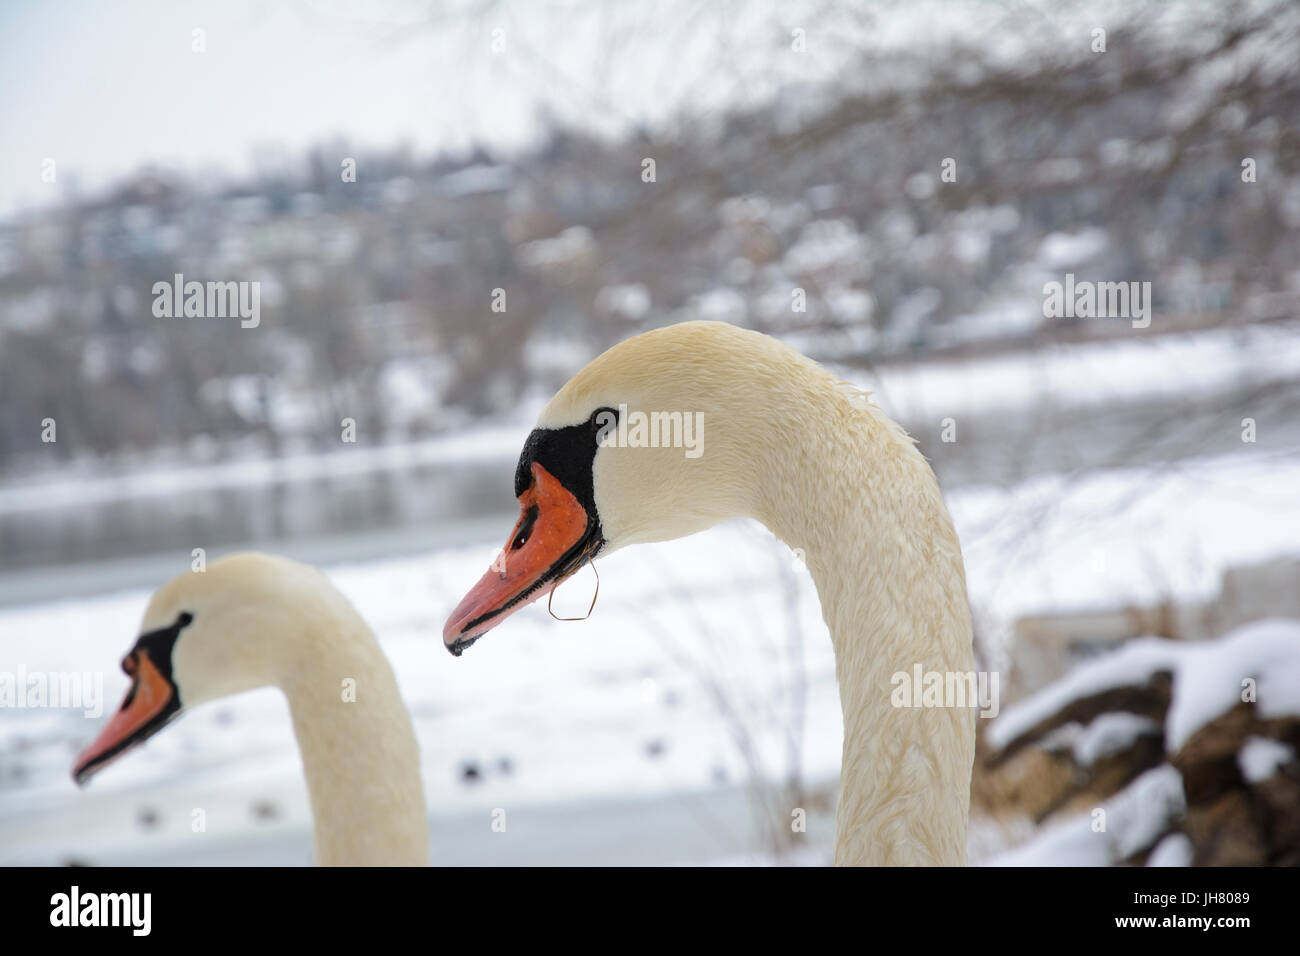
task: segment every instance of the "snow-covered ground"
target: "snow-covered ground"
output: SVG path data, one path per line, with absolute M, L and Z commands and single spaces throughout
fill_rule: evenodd
M 936 420 L 944 416 L 968 416 L 996 412 L 1015 414 L 1029 403 L 1089 410 L 1118 403 L 1128 404 L 1183 397 L 1194 399 L 1248 385 L 1257 388 L 1294 379 L 1300 366 L 1300 336 L 1297 322 L 1219 328 L 1187 335 L 1118 337 L 1093 343 L 1042 345 L 1032 353 L 993 354 L 963 361 L 907 363 L 877 368 L 870 377 L 860 373 L 850 376 L 875 392 L 879 403 L 900 420 Z
M 834 792 L 842 735 L 831 649 L 811 581 L 786 548 L 755 523 L 736 522 L 684 540 L 630 549 L 600 560 L 600 598 L 590 621 L 557 622 L 540 605 L 524 610 L 456 661 L 440 645 L 441 622 L 499 547 L 511 519 L 465 510 L 432 534 L 414 519 L 401 528 L 287 541 L 274 549 L 321 564 L 371 623 L 393 663 L 421 742 L 435 860 L 446 862 L 723 863 L 764 858 L 748 789 L 754 772 L 737 747 L 737 720 L 754 736 L 762 774 L 774 780 L 787 776 L 801 679 L 807 687 L 798 751 L 803 777 L 816 792 Z M 986 666 L 1005 670 L 1010 625 L 1021 615 L 1210 597 L 1226 568 L 1300 552 L 1300 462 L 1273 421 L 1264 418 L 1257 444 L 1228 437 L 1206 446 L 1217 454 L 1063 474 L 1037 471 L 1009 484 L 974 481 L 945 490 L 966 554 L 970 595 Z M 78 791 L 67 776 L 72 758 L 102 722 L 71 710 L 0 708 L 0 862 L 306 863 L 311 853 L 305 791 L 285 703 L 268 689 L 197 709 Z M 1275 326 L 1189 337 L 1071 347 L 961 364 L 914 365 L 842 374 L 869 389 L 892 415 L 918 422 L 955 414 L 999 421 L 1047 405 L 1080 412 L 1062 443 L 1081 441 L 1098 396 L 1140 409 L 1238 385 L 1286 380 L 1298 359 L 1294 327 Z M 133 640 L 150 588 L 189 567 L 189 544 L 172 556 L 141 554 L 66 568 L 32 568 L 0 576 L 0 672 L 103 672 L 104 710 L 115 708 L 126 683 L 116 664 Z M 307 458 L 177 469 L 161 466 L 121 477 L 85 475 L 0 492 L 0 514 L 21 515 L 77 506 L 156 508 L 161 495 L 294 481 L 451 462 L 508 476 L 528 422 L 522 420 L 412 446 L 349 450 Z M 826 801 L 811 800 L 809 832 L 795 860 L 818 862 L 829 854 L 832 826 Z M 564 617 L 584 612 L 594 582 L 585 571 L 559 591 L 555 610 Z M 987 859 L 1000 850 L 1010 834 L 979 824 L 972 829 L 972 859 Z M 489 827 L 493 808 L 505 808 L 510 822 L 504 835 Z M 803 678 L 792 668 L 791 633 L 799 634 Z M 205 808 L 207 832 L 191 833 L 190 813 Z
M 526 841 L 534 805 L 565 805 L 581 831 L 579 806 L 599 818 L 604 804 L 673 797 L 647 817 L 666 817 L 659 843 L 646 840 L 651 862 L 687 862 L 741 854 L 752 849 L 742 785 L 746 779 L 729 737 L 693 668 L 703 666 L 737 694 L 736 705 L 770 728 L 774 771 L 780 771 L 780 723 L 786 615 L 773 581 L 789 559 L 769 536 L 750 526 L 722 528 L 705 549 L 683 541 L 660 552 L 634 551 L 602 561 L 602 591 L 596 615 L 590 622 L 558 624 L 540 607 L 530 609 L 457 661 L 444 652 L 440 637 L 443 617 L 491 558 L 492 547 L 440 551 L 415 558 L 330 568 L 333 577 L 378 632 L 397 673 L 420 738 L 436 855 L 440 839 L 464 840 L 469 827 L 437 824 L 479 815 L 480 860 L 515 859 L 508 848 L 517 837 L 489 830 L 491 808 L 504 807 Z M 197 710 L 78 792 L 67 778 L 73 750 L 91 736 L 98 722 L 69 711 L 1 711 L 6 769 L 0 812 L 0 861 L 188 859 L 208 842 L 280 840 L 279 829 L 300 830 L 304 838 L 285 846 L 281 863 L 307 860 L 305 794 L 285 704 L 276 691 L 265 691 Z M 135 592 L 6 610 L 0 620 L 14 658 L 31 671 L 103 670 L 107 709 L 115 706 L 126 685 L 115 664 L 132 640 L 147 594 Z M 838 760 L 838 715 L 829 645 L 806 580 L 798 613 L 806 631 L 809 680 L 816 692 L 807 713 L 807 763 L 823 777 L 834 775 Z M 584 601 L 591 581 L 580 575 L 557 595 L 556 610 Z M 189 831 L 190 809 L 207 809 L 206 842 Z M 253 804 L 268 801 L 279 807 L 276 823 L 257 822 Z M 557 858 L 591 863 L 571 846 L 556 838 Z M 136 817 L 148 807 L 160 818 L 154 829 L 142 831 Z M 476 858 L 462 846 L 454 859 L 469 863 Z M 466 783 L 465 767 L 473 764 L 479 780 Z M 621 859 L 613 847 L 603 860 Z
M 542 606 L 528 608 L 456 661 L 443 651 L 439 635 L 444 616 L 489 561 L 499 541 L 327 568 L 376 630 L 395 668 L 421 740 L 435 856 L 459 862 L 702 862 L 744 858 L 760 851 L 743 788 L 750 777 L 708 678 L 721 687 L 758 741 L 764 769 L 774 778 L 786 772 L 786 728 L 795 706 L 788 637 L 797 622 L 807 683 L 801 757 L 805 779 L 827 785 L 837 775 L 841 732 L 831 650 L 811 582 L 782 545 L 757 524 L 733 523 L 692 538 L 620 552 L 600 561 L 601 592 L 594 616 L 582 624 L 553 621 Z M 1174 471 L 1118 470 L 1074 479 L 1034 479 L 1012 489 L 964 488 L 948 495 L 967 555 L 969 586 L 982 634 L 995 656 L 1014 617 L 1041 610 L 1210 594 L 1224 567 L 1293 552 L 1300 528 L 1292 490 L 1300 486 L 1300 461 L 1230 456 L 1187 462 Z M 213 861 L 306 862 L 309 854 L 305 792 L 284 702 L 269 689 L 196 710 L 78 792 L 67 777 L 70 760 L 99 724 L 71 710 L 0 710 L 0 862 L 158 862 Z M 105 708 L 114 708 L 126 684 L 115 664 L 133 639 L 148 593 L 136 589 L 95 597 L 10 607 L 0 612 L 7 666 L 36 671 L 103 671 Z M 585 571 L 557 595 L 557 614 L 581 613 L 593 582 Z M 517 831 L 491 832 L 490 811 L 499 806 L 520 823 Z M 830 824 L 822 819 L 809 833 L 810 853 L 827 852 Z M 207 809 L 207 832 L 190 832 L 190 811 Z
M 1174 753 L 1181 749 L 1195 732 L 1242 700 L 1242 678 L 1257 679 L 1258 713 L 1264 718 L 1300 714 L 1300 629 L 1293 620 L 1266 619 L 1250 623 L 1219 640 L 1199 645 L 1159 638 L 1138 638 L 1108 656 L 1084 665 L 1002 716 L 989 731 L 988 742 L 999 749 L 1066 707 L 1070 702 L 1119 687 L 1144 685 L 1159 671 L 1170 673 L 1174 691 L 1162 734 L 1167 752 Z M 1110 714 L 1108 723 L 1119 717 L 1128 721 L 1125 746 L 1135 732 L 1145 732 L 1144 719 L 1131 714 Z M 1260 747 L 1246 760 L 1263 765 Z
M 984 740 L 996 750 L 1003 750 L 1079 702 L 1114 689 L 1144 687 L 1159 671 L 1169 675 L 1172 696 L 1162 726 L 1149 718 L 1121 711 L 1100 714 L 1084 728 L 1074 721 L 1055 728 L 1043 744 L 1055 748 L 1068 744 L 1078 767 L 1091 767 L 1099 757 L 1128 750 L 1141 735 L 1160 738 L 1167 756 L 1182 753 L 1194 735 L 1248 698 L 1262 720 L 1300 716 L 1300 620 L 1278 618 L 1252 621 L 1213 641 L 1191 642 L 1141 637 L 1110 653 L 1079 665 L 1074 671 L 1008 710 L 993 723 Z M 1172 757 L 1166 762 L 1147 770 L 1107 801 L 1099 821 L 1098 808 L 1047 825 L 1030 840 L 993 860 L 996 865 L 1113 865 L 1151 848 L 1151 866 L 1189 865 L 1193 846 L 1169 826 L 1187 809 L 1183 772 Z M 1251 735 L 1241 744 L 1236 756 L 1245 782 L 1253 787 L 1296 760 L 1294 749 L 1281 740 Z

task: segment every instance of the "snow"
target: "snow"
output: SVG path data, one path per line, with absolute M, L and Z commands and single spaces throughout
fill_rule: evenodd
M 381 370 L 377 388 L 382 397 L 389 425 L 402 425 L 428 418 L 432 410 L 440 407 L 437 385 L 438 377 L 429 374 L 428 364 L 399 359 L 388 362 Z
M 1045 829 L 1025 844 L 999 855 L 989 862 L 996 866 L 1108 866 L 1122 861 L 1150 847 L 1165 831 L 1171 821 L 1186 808 L 1181 777 L 1172 766 L 1162 765 L 1141 775 L 1102 807 Z
M 840 286 L 832 286 L 825 292 L 825 299 L 832 315 L 839 321 L 848 324 L 869 322 L 875 310 L 875 302 L 870 293 L 862 290 Z
M 1057 271 L 1072 269 L 1084 265 L 1098 256 L 1108 247 L 1109 239 L 1105 231 L 1098 228 L 1089 228 L 1075 234 L 1051 233 L 1042 240 L 1038 254 L 1038 261 L 1046 268 Z M 1077 162 L 1071 159 L 1066 162 Z
M 1165 337 L 1125 337 L 1095 344 L 1047 346 L 1035 350 L 1030 361 L 1025 354 L 1007 353 L 955 362 L 883 364 L 873 368 L 870 378 L 860 371 L 836 370 L 876 394 L 878 403 L 893 416 L 910 421 L 1026 408 L 1027 403 L 1084 410 L 1110 404 L 1188 395 L 1191 386 L 1198 397 L 1248 384 L 1292 380 L 1300 363 L 1300 324 L 1290 322 Z M 1031 318 L 1041 322 L 1041 313 L 1007 312 L 1008 331 L 1022 330 Z M 789 308 L 788 292 L 783 303 Z
M 1159 734 L 1160 728 L 1156 722 L 1146 717 L 1124 713 L 1101 714 L 1080 734 L 1073 747 L 1074 761 L 1081 767 L 1091 767 L 1099 760 L 1125 751 L 1132 747 L 1140 737 Z
M 499 541 L 325 568 L 376 629 L 416 722 L 436 839 L 460 841 L 443 852 L 472 861 L 482 848 L 468 836 L 448 836 L 449 827 L 493 807 L 596 806 L 611 815 L 643 813 L 639 799 L 696 802 L 747 777 L 729 722 L 719 714 L 705 675 L 727 690 L 753 725 L 766 773 L 780 772 L 793 693 L 784 649 L 793 613 L 809 678 L 801 760 L 805 779 L 832 786 L 838 774 L 841 729 L 831 647 L 811 581 L 782 545 L 756 523 L 736 522 L 678 541 L 627 549 L 601 560 L 601 592 L 591 621 L 553 622 L 542 605 L 527 608 L 457 661 L 447 656 L 438 637 L 443 617 L 492 558 Z M 19 777 L 0 777 L 0 862 L 52 862 L 73 854 L 102 862 L 129 858 L 138 807 L 153 806 L 169 821 L 182 821 L 189 807 L 211 807 L 231 862 L 272 833 L 308 832 L 305 792 L 284 702 L 275 691 L 260 691 L 194 711 L 79 793 L 67 779 L 68 762 L 98 725 L 69 712 L 0 712 L 0 748 Z M 1235 461 L 1198 463 L 1199 483 L 1185 486 L 1180 475 L 1102 474 L 1057 492 L 1067 526 L 1096 511 L 1131 480 L 1148 490 L 1137 521 L 1131 508 L 1091 520 L 1112 549 L 1112 572 L 1136 581 L 1146 567 L 1145 546 L 1168 546 L 1156 559 L 1172 572 L 1183 562 L 1220 569 L 1243 541 L 1272 554 L 1292 548 L 1300 529 L 1273 509 L 1236 509 L 1259 499 L 1261 483 L 1298 481 L 1282 466 Z M 1048 479 L 1005 490 L 963 489 L 948 497 L 967 551 L 969 589 L 982 621 L 1004 622 L 1043 606 L 1114 599 L 1107 577 L 1078 573 L 1090 541 L 1051 543 L 1053 522 L 1039 522 L 1050 543 L 1044 555 L 980 546 L 986 516 L 1015 525 L 1036 509 Z M 1243 668 L 1257 675 L 1261 714 L 1296 708 L 1300 681 L 1285 665 L 1297 646 L 1298 625 L 1279 621 L 1242 628 L 1219 651 L 1146 638 L 1078 670 L 1063 682 L 1070 694 L 1088 693 L 1166 668 L 1187 666 L 1197 697 L 1172 707 L 1166 734 L 1208 718 L 1237 699 Z M 116 662 L 131 641 L 148 594 L 137 590 L 0 609 L 0 628 L 30 670 L 103 670 L 108 708 L 125 687 Z M 660 844 L 638 860 L 702 861 L 698 833 L 665 816 Z M 1143 728 L 1122 719 L 1097 723 L 1075 739 L 1081 755 L 1095 759 Z M 988 729 L 1003 739 L 1058 701 L 1042 695 L 1006 711 Z M 1176 533 L 1204 499 L 1232 501 L 1197 516 L 1204 545 L 1190 557 Z M 556 594 L 556 614 L 584 611 L 591 583 L 584 572 Z M 181 822 L 149 844 L 162 862 L 187 859 Z M 257 796 L 282 808 L 276 821 L 248 821 L 248 805 Z M 264 862 L 297 861 L 307 844 L 289 836 Z M 718 815 L 734 821 L 747 804 L 741 787 Z M 507 464 L 517 454 L 519 430 L 509 428 L 500 450 Z M 474 787 L 459 779 L 466 760 L 488 769 Z M 1079 844 L 1098 862 L 1102 853 L 1089 831 Z M 799 599 L 793 612 L 780 597 L 789 583 Z M 490 770 L 503 755 L 514 765 L 509 775 Z M 1132 565 L 1117 561 L 1132 549 Z
M 798 240 L 786 251 L 783 261 L 784 268 L 793 275 L 800 276 L 812 274 L 838 266 L 855 267 L 867 258 L 868 238 L 859 233 L 854 223 L 848 219 L 815 220 L 804 227 Z
M 595 240 L 590 230 L 585 227 L 576 226 L 567 228 L 555 237 L 534 240 L 525 244 L 518 253 L 519 260 L 526 267 L 532 269 L 545 269 L 569 265 L 591 255 L 595 249 Z
M 968 590 L 977 605 L 1005 621 L 1031 614 L 1204 599 L 1218 593 L 1223 572 L 1231 567 L 1294 553 L 1300 536 L 1300 512 L 1290 506 L 1291 488 L 1300 487 L 1300 461 L 1227 455 L 1186 461 L 1167 469 L 1128 468 L 1103 470 L 1076 477 L 1047 474 L 1010 487 L 968 486 L 947 496 L 961 539 L 968 572 Z
M 724 820 L 738 820 L 746 805 L 747 768 L 735 752 L 732 725 L 719 715 L 709 680 L 725 690 L 755 736 L 756 751 L 773 780 L 784 773 L 794 687 L 788 666 L 790 614 L 799 623 L 808 689 L 801 762 L 807 779 L 825 784 L 837 776 L 841 734 L 833 655 L 810 580 L 795 571 L 785 548 L 754 525 L 739 523 L 716 529 L 707 548 L 692 539 L 618 553 L 601 562 L 602 592 L 590 622 L 554 622 L 543 605 L 526 609 L 457 660 L 446 653 L 439 639 L 443 617 L 491 559 L 497 545 L 450 549 L 408 558 L 331 567 L 328 573 L 376 630 L 416 725 L 430 810 L 442 821 L 501 807 L 534 815 L 544 806 L 630 804 L 649 797 L 696 804 L 724 784 L 736 791 L 716 813 Z M 152 806 L 166 823 L 163 833 L 149 835 L 166 859 L 185 859 L 189 808 L 206 807 L 210 830 L 232 848 L 251 834 L 289 834 L 308 827 L 309 814 L 287 707 L 277 691 L 262 690 L 195 709 L 79 792 L 67 777 L 74 750 L 92 737 L 99 723 L 69 711 L 0 711 L 0 746 L 21 776 L 0 778 L 0 860 L 50 863 L 73 855 L 101 862 L 131 858 L 137 809 Z M 102 670 L 106 709 L 115 706 L 127 683 L 116 664 L 133 639 L 148 594 L 136 591 L 0 610 L 0 633 L 33 636 L 21 650 L 28 670 Z M 697 861 L 700 836 L 678 820 L 664 825 L 671 837 L 651 860 Z M 591 581 L 583 574 L 559 589 L 554 606 L 561 616 L 589 599 Z M 258 798 L 280 808 L 275 821 L 250 820 L 249 807 Z M 800 600 L 791 610 L 773 579 L 788 578 Z M 477 784 L 462 781 L 462 766 L 471 762 L 482 770 Z M 749 851 L 732 824 L 723 826 L 737 853 Z M 434 839 L 452 839 L 445 825 L 435 827 Z
M 1238 763 L 1244 778 L 1251 784 L 1261 783 L 1273 776 L 1282 766 L 1295 763 L 1297 754 L 1290 746 L 1270 738 L 1249 736 L 1238 754 Z
M 512 424 L 454 433 L 427 440 L 376 446 L 347 446 L 336 452 L 295 454 L 273 459 L 258 458 L 199 466 L 155 466 L 128 473 L 103 477 L 79 477 L 5 486 L 0 491 L 0 514 L 54 509 L 173 494 L 182 488 L 188 494 L 245 486 L 256 486 L 278 481 L 300 481 L 360 474 L 409 466 L 516 458 L 522 443 L 520 425 Z
M 1118 650 L 1099 659 L 1079 666 L 1064 677 L 1026 700 L 1005 710 L 988 729 L 986 738 L 993 747 L 1001 749 L 1045 720 L 1057 714 L 1071 703 L 1119 687 L 1145 685 L 1157 672 L 1175 670 L 1175 642 L 1157 638 L 1144 638 L 1128 642 Z
M 629 321 L 640 321 L 649 313 L 651 305 L 650 293 L 644 284 L 638 283 L 606 286 L 600 290 L 595 301 L 596 307 L 602 311 L 616 315 Z
M 1246 692 L 1242 685 L 1248 680 L 1255 680 L 1259 715 L 1266 718 L 1300 714 L 1300 622 L 1288 620 L 1266 620 L 1246 625 L 1219 641 L 1187 648 L 1178 660 L 1175 693 L 1166 722 L 1166 747 L 1174 753 L 1199 729 L 1243 700 Z
M 1128 751 L 1142 736 L 1161 736 L 1161 727 L 1155 721 L 1139 715 L 1119 712 L 1100 715 L 1085 727 L 1076 722 L 1071 722 L 1052 730 L 1040 740 L 1039 746 L 1048 751 L 1069 753 L 1072 760 L 1079 767 L 1088 768 L 1094 766 L 1098 761 Z
M 1300 715 L 1300 621 L 1274 619 L 1249 623 L 1217 641 L 1188 643 L 1156 638 L 1136 639 L 1097 660 L 1083 664 L 1058 681 L 1004 712 L 987 731 L 990 744 L 999 749 L 1074 702 L 1115 688 L 1145 685 L 1160 671 L 1173 675 L 1173 696 L 1164 726 L 1165 747 L 1168 753 L 1175 753 L 1201 728 L 1245 699 L 1252 681 L 1261 717 Z
M 1147 863 L 1148 867 L 1186 867 L 1191 866 L 1194 858 L 1194 847 L 1191 841 L 1184 833 L 1174 833 L 1167 836 L 1157 845 L 1148 858 Z
M 735 290 L 723 286 L 692 297 L 691 308 L 697 317 L 704 320 L 729 322 L 739 324 L 745 321 L 747 307 L 745 299 Z
M 718 709 L 711 681 L 727 691 L 753 728 L 764 774 L 782 776 L 794 693 L 788 671 L 790 620 L 798 623 L 808 682 L 800 761 L 805 779 L 832 789 L 838 774 L 841 727 L 831 649 L 812 582 L 771 535 L 754 523 L 736 522 L 684 540 L 625 550 L 599 561 L 602 589 L 591 621 L 556 623 L 542 606 L 527 608 L 457 661 L 448 657 L 438 637 L 443 617 L 491 560 L 500 540 L 401 554 L 376 547 L 383 559 L 325 566 L 372 624 L 393 664 L 417 728 L 434 828 L 435 858 L 480 861 L 497 851 L 461 826 L 502 805 L 532 821 L 565 820 L 591 862 L 612 859 L 611 841 L 639 840 L 636 860 L 667 862 L 751 859 L 756 849 L 744 836 L 748 770 L 737 754 L 735 728 Z M 1300 527 L 1292 489 L 1300 486 L 1300 461 L 1250 450 L 1160 468 L 1128 467 L 945 489 L 966 557 L 969 594 L 995 667 L 1013 620 L 1027 613 L 1204 598 L 1229 566 L 1295 553 Z M 284 701 L 274 691 L 260 691 L 195 710 L 79 792 L 67 779 L 69 761 L 98 725 L 68 711 L 0 711 L 0 863 L 63 860 L 174 862 L 198 857 L 186 816 L 194 806 L 208 808 L 211 834 L 202 857 L 230 862 L 306 862 L 311 844 L 305 791 Z M 1104 396 L 1136 401 L 1186 394 L 1188 375 L 1204 390 L 1281 377 L 1300 364 L 1294 329 L 1258 328 L 1169 340 L 1132 341 L 952 364 L 885 367 L 877 379 L 851 373 L 892 414 L 1024 407 L 1027 402 L 1055 402 L 1084 411 Z M 1086 765 L 1152 731 L 1178 740 L 1240 699 L 1240 674 L 1256 677 L 1260 714 L 1300 713 L 1300 624 L 1276 621 L 1241 629 L 1220 643 L 1195 646 L 1145 639 L 1077 670 L 1050 692 L 1079 695 L 1169 668 L 1181 689 L 1162 729 L 1127 715 L 1109 715 L 1074 733 L 1068 744 Z M 16 512 L 417 465 L 498 460 L 510 469 L 532 420 L 478 428 L 424 442 L 204 466 L 151 466 L 128 476 L 74 476 L 0 491 L 0 512 Z M 139 588 L 0 609 L 0 635 L 29 670 L 103 671 L 108 708 L 126 686 L 116 662 L 133 639 L 148 591 Z M 1084 823 L 1053 838 L 1080 854 L 1075 862 L 1108 862 L 1159 828 L 1117 797 L 1105 840 Z M 988 730 L 1007 739 L 1056 700 L 1036 697 L 1006 711 Z M 583 573 L 556 595 L 557 614 L 584 612 L 592 584 Z M 537 841 L 501 859 L 554 859 L 559 838 L 536 829 Z M 1174 792 L 1156 776 L 1143 792 L 1155 811 L 1176 804 Z M 273 822 L 249 818 L 254 800 L 271 800 L 280 810 Z M 164 822 L 141 838 L 136 816 L 147 806 Z M 555 366 L 574 364 L 562 340 L 553 346 Z M 394 371 L 393 392 L 415 392 L 415 382 Z M 481 769 L 478 784 L 461 779 L 466 761 Z M 87 573 L 111 581 L 113 567 L 92 565 Z M 798 599 L 793 609 L 782 599 L 789 586 Z M 1158 855 L 1177 858 L 1176 842 Z
M 841 728 L 831 649 L 812 583 L 783 546 L 757 524 L 739 521 L 678 541 L 627 549 L 600 561 L 602 590 L 591 621 L 555 623 L 540 605 L 526 609 L 455 662 L 439 646 L 441 620 L 491 560 L 500 540 L 413 554 L 325 567 L 371 623 L 394 666 L 424 749 L 426 788 L 444 852 L 472 862 L 483 847 L 471 836 L 447 835 L 456 822 L 497 806 L 541 808 L 564 804 L 574 827 L 583 807 L 600 805 L 608 819 L 647 812 L 639 800 L 712 801 L 721 779 L 736 792 L 715 809 L 722 820 L 740 820 L 747 770 L 737 756 L 733 729 L 702 680 L 712 674 L 754 723 L 766 773 L 782 768 L 792 694 L 784 649 L 790 613 L 799 624 L 808 679 L 802 762 L 805 779 L 832 787 L 838 774 Z M 966 553 L 969 592 L 994 656 L 1015 617 L 1052 608 L 1111 606 L 1115 601 L 1195 597 L 1217 588 L 1222 570 L 1237 563 L 1294 552 L 1300 518 L 1286 503 L 1300 482 L 1300 463 L 1238 455 L 1184 462 L 1180 470 L 1116 469 L 1070 480 L 1050 475 L 1006 488 L 967 486 L 947 495 Z M 262 691 L 196 710 L 79 793 L 67 779 L 68 763 L 97 725 L 65 712 L 0 712 L 0 751 L 8 755 L 0 780 L 0 862 L 53 862 L 72 854 L 99 862 L 133 859 L 134 813 L 149 805 L 174 822 L 199 805 L 223 820 L 221 859 L 237 863 L 274 833 L 309 833 L 305 792 L 284 702 L 274 691 Z M 1243 668 L 1257 676 L 1260 713 L 1295 712 L 1297 624 L 1275 621 L 1238 631 L 1222 653 L 1148 638 L 1075 671 L 1064 684 L 1075 695 L 1180 665 L 1208 684 L 1171 709 L 1164 733 L 1180 733 L 1236 701 Z M 135 590 L 0 609 L 0 632 L 29 670 L 103 670 L 108 707 L 125 688 L 116 662 L 133 637 L 148 593 Z M 480 429 L 404 450 L 359 448 L 291 463 L 294 469 L 376 467 L 394 453 L 424 460 L 495 455 L 509 468 L 528 425 Z M 701 861 L 701 833 L 669 814 L 641 861 Z M 61 496 L 175 489 L 176 473 L 159 470 L 79 487 L 62 481 L 46 488 Z M 180 471 L 191 487 L 214 487 L 275 472 L 276 464 L 242 462 Z M 180 824 L 150 838 L 150 861 L 188 860 L 188 829 Z M 1139 728 L 1106 721 L 1082 735 L 1081 753 L 1095 758 Z M 584 611 L 591 583 L 583 573 L 556 595 L 557 614 Z M 1007 739 L 1046 697 L 1005 710 L 988 730 Z M 308 854 L 309 838 L 288 837 L 257 860 L 288 863 Z M 504 755 L 514 764 L 512 774 L 489 772 L 473 787 L 459 779 L 463 761 L 490 768 Z M 275 822 L 247 820 L 253 798 L 269 799 L 282 809 Z M 1083 571 L 1099 545 L 1108 551 L 1105 572 Z M 789 580 L 799 598 L 793 613 L 780 597 Z M 730 836 L 733 855 L 751 850 Z M 1029 526 L 1040 549 L 1025 546 Z

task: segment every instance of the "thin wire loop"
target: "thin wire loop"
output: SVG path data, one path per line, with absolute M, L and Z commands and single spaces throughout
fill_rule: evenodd
M 591 615 L 595 605 L 599 592 L 600 581 L 599 575 L 594 566 L 594 562 L 590 553 L 587 554 L 588 564 L 596 575 L 596 587 L 588 610 L 584 616 L 580 617 L 561 617 L 555 614 L 551 606 L 556 588 L 552 588 L 548 597 L 548 611 L 555 620 L 560 621 L 580 621 L 588 619 Z

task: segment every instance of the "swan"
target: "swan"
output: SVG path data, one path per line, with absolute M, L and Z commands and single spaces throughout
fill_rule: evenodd
M 308 565 L 250 551 L 210 562 L 205 571 L 183 573 L 156 591 L 147 607 L 137 641 L 121 663 L 133 683 L 121 706 L 94 741 L 76 759 L 72 777 L 81 786 L 118 757 L 142 743 L 188 709 L 211 700 L 270 685 L 279 687 L 287 697 L 309 790 L 317 862 L 321 865 L 428 865 L 428 833 L 416 738 L 392 671 L 368 625 L 325 575 Z
M 629 545 L 684 537 L 738 516 L 757 519 L 789 545 L 803 552 L 833 641 L 844 728 L 834 862 L 841 865 L 960 865 L 965 863 L 975 712 L 967 707 L 895 707 L 892 676 L 914 672 L 973 675 L 972 629 L 960 546 L 934 474 L 907 434 L 861 393 L 773 337 L 719 322 L 687 322 L 640 334 L 609 349 L 577 373 L 544 407 L 519 459 L 514 480 L 521 513 L 504 549 L 445 622 L 444 645 L 456 656 L 503 619 L 554 588 L 592 558 Z M 641 413 L 692 416 L 702 441 L 694 458 L 681 447 L 638 447 L 636 432 L 612 430 L 609 422 Z

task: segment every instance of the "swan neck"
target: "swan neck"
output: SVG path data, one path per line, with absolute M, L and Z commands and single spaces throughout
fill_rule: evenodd
M 313 815 L 317 863 L 322 866 L 355 865 L 428 865 L 428 830 L 416 739 L 409 714 L 403 704 L 393 672 L 370 630 L 358 618 L 334 633 L 315 636 L 313 652 L 300 658 L 295 674 L 283 683 L 302 757 Z
M 844 725 L 840 799 L 837 815 L 836 863 L 861 865 L 964 864 L 971 769 L 974 751 L 974 709 L 895 707 L 894 675 L 914 671 L 973 674 L 972 633 L 959 543 L 931 469 L 906 435 L 873 406 L 847 400 L 834 392 L 805 414 L 827 427 L 785 430 L 805 437 L 804 446 L 770 445 L 779 460 L 765 463 L 782 495 L 762 503 L 763 521 L 792 548 L 803 550 L 834 646 Z

